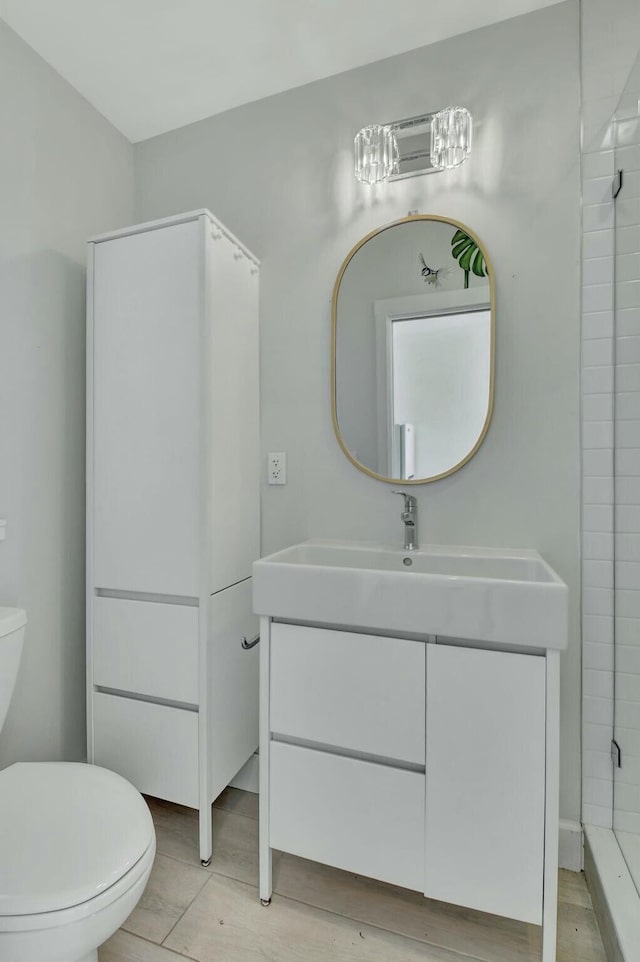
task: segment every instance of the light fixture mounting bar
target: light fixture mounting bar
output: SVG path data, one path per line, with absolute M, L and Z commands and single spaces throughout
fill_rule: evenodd
M 437 173 L 441 170 L 433 166 L 430 157 L 430 147 L 431 125 L 435 112 L 393 121 L 387 125 L 395 135 L 398 148 L 398 157 L 397 172 L 389 176 L 390 181 L 431 173 Z

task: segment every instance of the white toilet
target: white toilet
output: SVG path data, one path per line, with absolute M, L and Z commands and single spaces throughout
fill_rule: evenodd
M 155 857 L 155 833 L 148 807 L 136 788 L 118 775 L 99 767 L 77 763 L 16 763 L 0 772 L 0 962 L 96 962 L 98 946 L 108 939 L 129 915 L 143 893 Z M 5 718 L 17 675 L 26 623 L 25 613 L 20 609 L 0 607 L 0 730 Z

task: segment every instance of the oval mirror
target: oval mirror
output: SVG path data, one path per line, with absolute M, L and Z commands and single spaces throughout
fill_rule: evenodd
M 488 429 L 493 406 L 495 331 L 494 273 L 487 253 L 475 233 L 459 222 L 429 215 L 415 215 L 368 234 L 347 256 L 336 279 L 332 307 L 332 410 L 335 432 L 346 455 L 360 470 L 387 482 L 420 483 L 437 480 L 461 468 L 475 454 Z

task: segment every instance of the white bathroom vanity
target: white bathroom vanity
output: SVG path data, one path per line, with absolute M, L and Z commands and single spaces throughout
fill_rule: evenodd
M 537 552 L 436 546 L 410 552 L 379 545 L 313 542 L 296 545 L 253 564 L 254 610 L 261 615 L 260 896 L 264 903 L 271 899 L 271 849 L 280 850 L 423 892 L 426 897 L 543 926 L 543 962 L 555 960 L 558 840 L 559 655 L 567 642 L 567 587 Z

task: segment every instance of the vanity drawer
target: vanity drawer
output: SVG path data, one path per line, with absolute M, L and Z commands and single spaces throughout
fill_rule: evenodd
M 425 766 L 425 645 L 421 642 L 341 631 L 274 623 L 271 628 L 271 666 L 270 730 L 275 733 L 354 752 Z
M 198 712 L 97 692 L 93 696 L 94 736 L 94 763 L 117 772 L 128 780 L 141 792 L 194 808 L 198 808 Z
M 279 742 L 272 742 L 270 748 L 269 832 L 270 846 L 280 850 L 419 891 L 424 890 L 424 831 L 425 775 Z
M 98 686 L 186 704 L 198 705 L 198 621 L 199 609 L 195 607 L 100 597 L 95 597 L 93 604 L 93 684 Z

